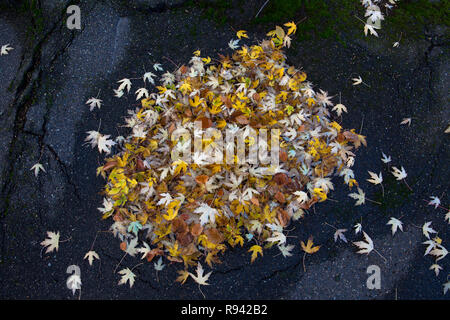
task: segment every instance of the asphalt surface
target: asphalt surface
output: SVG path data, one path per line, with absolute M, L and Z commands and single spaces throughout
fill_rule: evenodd
M 66 288 L 67 266 L 74 264 L 81 267 L 82 286 L 81 299 L 204 299 L 193 280 L 182 286 L 174 282 L 179 267 L 171 264 L 157 274 L 151 263 L 135 268 L 138 276 L 133 288 L 118 285 L 119 275 L 113 272 L 122 257 L 118 240 L 107 233 L 99 233 L 94 248 L 101 258 L 91 268 L 83 258 L 99 231 L 108 229 L 111 223 L 100 219 L 102 179 L 94 174 L 103 157 L 83 143 L 88 130 L 97 130 L 101 120 L 100 132 L 114 136 L 128 133 L 121 126 L 128 110 L 137 107 L 133 96 L 123 99 L 114 98 L 112 92 L 121 78 L 139 78 L 157 62 L 168 70 L 189 61 L 193 51 L 200 49 L 203 55 L 212 57 L 229 52 L 227 42 L 236 36 L 233 30 L 246 29 L 252 39 L 261 39 L 274 25 L 252 25 L 243 19 L 242 25 L 218 25 L 203 17 L 200 10 L 167 1 L 150 5 L 143 0 L 126 8 L 117 1 L 81 2 L 82 30 L 71 31 L 65 28 L 63 10 L 69 3 L 48 1 L 44 8 L 47 18 L 43 31 L 30 38 L 25 27 L 23 13 L 13 9 L 0 12 L 0 45 L 8 43 L 15 49 L 0 59 L 0 154 L 1 212 L 0 299 L 78 299 Z M 339 93 L 348 110 L 342 120 L 344 128 L 355 128 L 367 137 L 368 146 L 358 150 L 354 171 L 367 197 L 384 203 L 355 207 L 337 178 L 331 201 L 319 204 L 302 220 L 292 225 L 287 242 L 296 246 L 292 257 L 282 258 L 276 248 L 264 252 L 264 257 L 251 264 L 247 244 L 244 248 L 228 250 L 209 278 L 211 285 L 201 288 L 207 299 L 449 299 L 442 289 L 450 271 L 449 256 L 439 262 L 443 269 L 438 277 L 429 268 L 434 259 L 424 255 L 425 248 L 421 225 L 429 220 L 447 248 L 450 241 L 449 225 L 444 220 L 445 210 L 432 208 L 423 199 L 439 195 L 444 207 L 449 205 L 448 189 L 450 178 L 447 166 L 449 158 L 449 135 L 444 133 L 449 123 L 449 48 L 442 29 L 426 27 L 424 40 L 403 39 L 398 49 L 382 38 L 361 39 L 349 32 L 344 42 L 332 39 L 301 41 L 286 51 L 290 64 L 303 68 L 315 86 L 335 95 L 334 102 L 339 103 Z M 335 241 L 333 227 L 346 228 L 349 241 L 361 241 L 361 235 L 355 235 L 351 226 L 362 221 L 363 228 L 372 238 L 379 255 L 373 251 L 369 256 L 355 254 L 355 246 Z M 389 167 L 381 162 L 381 151 L 392 156 L 392 165 L 404 167 L 408 173 L 407 181 L 413 192 L 389 175 Z M 62 241 L 58 253 L 43 254 L 40 244 L 48 231 L 60 231 Z M 381 268 L 381 290 L 370 290 L 366 287 L 367 267 L 376 264 Z M 299 243 L 310 236 L 322 246 L 318 253 L 305 258 L 305 271 Z M 367 171 L 382 172 L 385 179 L 385 194 L 383 198 L 379 187 L 367 183 Z M 103 107 L 90 112 L 84 101 L 100 92 Z M 404 231 L 391 236 L 389 217 L 402 218 Z M 125 257 L 120 266 L 130 268 L 141 262 L 137 258 Z M 36 178 L 30 168 L 38 161 L 47 169 Z M 351 78 L 359 76 L 369 85 L 352 86 Z M 260 8 L 261 0 L 249 3 L 249 10 Z M 402 118 L 412 117 L 411 126 L 400 125 Z

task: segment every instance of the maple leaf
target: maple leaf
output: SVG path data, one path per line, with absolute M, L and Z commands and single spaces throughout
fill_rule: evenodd
M 122 276 L 119 282 L 118 281 L 118 285 L 126 284 L 128 282 L 130 286 L 130 288 L 132 287 L 135 281 L 136 276 L 129 268 L 125 268 L 121 270 L 118 273 L 122 275 Z
M 434 264 L 430 266 L 429 270 L 433 270 L 435 273 L 437 277 L 439 275 L 439 271 L 443 269 L 440 265 L 436 264 Z
M 352 78 L 353 84 L 354 86 L 357 85 L 361 84 L 363 82 L 361 77 L 360 76 L 357 78 Z
M 88 259 L 89 265 L 92 266 L 92 264 L 95 258 L 96 259 L 100 259 L 98 254 L 94 251 L 90 250 L 92 251 L 88 251 L 84 257 L 84 259 Z
M 344 233 L 348 230 L 346 229 L 337 229 L 335 233 L 334 234 L 334 240 L 336 243 L 338 239 L 342 240 L 343 242 L 347 243 L 347 240 Z
M 403 226 L 401 221 L 393 217 L 391 217 L 387 224 L 387 225 L 391 225 L 392 234 L 393 236 L 396 232 L 398 228 L 399 229 L 403 232 Z
M 200 219 L 200 223 L 203 227 L 209 220 L 211 223 L 215 223 L 215 218 L 217 214 L 218 216 L 218 210 L 214 208 L 211 207 L 205 203 L 203 203 L 193 212 L 196 213 L 201 214 Z
M 198 262 L 196 271 L 197 275 L 195 275 L 191 273 L 189 273 L 196 283 L 200 285 L 210 285 L 207 282 L 212 272 L 207 273 L 209 274 L 204 275 L 204 271 L 203 268 L 200 263 L 199 264 Z
M 187 163 L 184 161 L 180 159 L 178 160 L 177 160 L 172 163 L 172 167 L 175 167 L 173 174 L 176 175 L 177 175 L 182 172 L 185 173 L 187 169 Z
M 34 164 L 30 169 L 30 170 L 34 170 L 34 174 L 36 178 L 37 177 L 40 171 L 41 170 L 45 172 L 46 172 L 42 164 L 38 163 Z
M 355 206 L 361 205 L 365 203 L 365 194 L 362 189 L 361 190 L 358 186 L 357 191 L 358 189 L 358 193 L 350 193 L 348 196 L 356 200 L 357 200 L 357 203 L 356 201 Z
M 118 81 L 118 83 L 121 83 L 118 89 L 116 90 L 121 91 L 123 91 L 126 87 L 128 94 L 131 88 L 131 83 L 130 79 L 125 78 L 123 79 Z
M 448 220 L 449 225 L 450 223 L 450 211 L 448 211 L 445 216 L 444 221 L 447 220 Z
M 96 106 L 99 110 L 101 108 L 102 100 L 101 100 L 93 97 L 88 100 L 87 100 L 86 104 L 89 104 L 90 106 L 90 111 L 92 111 Z
M 378 33 L 376 32 L 374 27 L 373 26 L 369 24 L 365 24 L 364 29 L 364 33 L 366 37 L 369 30 L 371 35 L 376 35 L 374 36 L 378 37 Z
M 143 242 L 144 247 L 138 248 L 137 247 L 137 252 L 141 253 L 142 255 L 141 260 L 147 257 L 147 255 L 151 252 L 151 248 L 149 246 L 146 242 Z
M 308 239 L 306 246 L 305 244 L 302 240 L 301 242 L 301 246 L 303 251 L 309 254 L 313 254 L 317 252 L 320 249 L 321 245 L 313 247 L 314 243 L 313 240 L 313 236 L 310 236 Z
M 293 194 L 297 196 L 296 201 L 300 203 L 306 203 L 304 202 L 308 201 L 308 194 L 306 192 L 300 191 L 295 191 L 297 192 L 293 192 L 295 193 Z
M 429 239 L 430 238 L 429 234 L 432 233 L 438 233 L 435 230 L 430 227 L 430 226 L 432 222 L 430 221 L 431 222 L 426 222 L 422 227 L 423 234 Z
M 374 248 L 372 239 L 363 231 L 363 235 L 365 240 L 365 242 L 363 241 L 353 242 L 353 244 L 357 246 L 360 250 L 356 252 L 360 254 L 369 254 Z
M 160 257 L 157 263 L 154 263 L 154 267 L 156 271 L 162 271 L 164 269 L 165 265 L 165 264 L 162 263 L 162 257 Z
M 55 233 L 56 232 L 47 231 L 47 238 L 43 241 L 40 243 L 43 247 L 47 247 L 45 254 L 53 251 L 54 250 L 58 251 L 59 243 L 59 238 L 60 236 L 59 231 Z
M 355 224 L 353 228 L 355 229 L 355 234 L 358 234 L 360 231 L 361 233 L 362 227 L 361 223 L 356 223 L 358 224 Z
M 234 39 L 236 40 L 231 39 L 228 44 L 229 47 L 233 50 L 239 49 L 237 48 L 239 47 L 238 44 L 240 40 L 238 39 Z
M 411 118 L 403 118 L 401 122 L 400 123 L 401 125 L 405 125 L 406 123 L 409 127 L 411 123 Z
M 369 171 L 368 172 L 371 177 L 371 179 L 367 179 L 367 181 L 373 184 L 378 185 L 376 184 L 381 184 L 383 180 L 381 171 L 380 173 L 377 177 L 377 174 L 373 172 Z
M 1 48 L 0 52 L 0 56 L 5 55 L 6 55 L 10 52 L 7 52 L 13 50 L 13 48 L 8 45 L 10 44 L 5 44 L 7 45 L 3 45 Z
M 251 261 L 252 264 L 254 262 L 258 255 L 258 252 L 262 257 L 263 255 L 262 247 L 258 245 L 253 245 L 248 251 L 248 252 L 252 252 Z
M 385 163 L 387 163 L 391 162 L 391 156 L 386 156 L 382 151 L 382 156 L 381 160 Z
M 236 35 L 239 39 L 243 38 L 241 37 L 248 38 L 247 34 L 245 33 L 248 31 L 243 30 L 239 30 L 236 34 Z
M 111 152 L 110 148 L 118 143 L 116 143 L 116 142 L 111 139 L 107 139 L 111 136 L 109 135 L 100 135 L 97 142 L 99 152 L 102 153 L 103 151 L 107 154 L 109 154 Z
M 130 223 L 128 227 L 128 232 L 131 232 L 134 233 L 137 237 L 137 233 L 142 229 L 142 226 L 140 222 L 138 221 L 134 221 Z
M 292 245 L 278 245 L 278 247 L 280 251 L 284 257 L 292 256 L 292 252 L 291 254 L 292 249 L 296 246 Z
M 428 205 L 434 205 L 436 210 L 441 203 L 440 199 L 439 198 L 435 196 L 432 196 L 430 197 L 432 200 L 428 202 Z
M 128 242 L 126 248 L 125 252 L 131 256 L 134 257 L 137 252 L 136 245 L 137 247 L 138 237 L 134 238 Z
M 296 24 L 293 22 L 288 22 L 283 25 L 289 28 L 288 31 L 287 35 L 289 35 L 296 32 L 297 28 Z
M 176 281 L 182 283 L 180 284 L 184 284 L 190 275 L 190 273 L 186 270 L 179 270 L 177 271 L 179 275 L 176 280 Z
M 114 94 L 115 97 L 120 98 L 122 97 L 124 93 L 123 90 L 118 90 L 114 89 L 113 92 L 114 90 L 115 96 Z
M 340 103 L 338 104 L 336 104 L 332 109 L 332 111 L 335 111 L 338 116 L 341 116 L 343 111 L 344 112 L 347 113 L 347 109 L 346 106 Z
M 66 284 L 68 288 L 72 290 L 73 295 L 74 295 L 76 290 L 81 290 L 81 279 L 80 275 L 76 274 L 73 274 L 67 279 Z
M 269 242 L 278 242 L 279 245 L 284 244 L 286 241 L 286 236 L 281 232 L 273 232 L 272 237 L 271 237 L 265 240 Z
M 149 96 L 149 94 L 147 89 L 145 88 L 140 88 L 134 93 L 137 95 L 136 100 L 138 100 L 142 98 L 144 95 L 147 99 Z
M 434 256 L 436 257 L 436 261 L 438 261 L 444 258 L 448 253 L 447 249 L 441 245 L 439 244 L 437 244 L 435 248 L 431 250 L 429 254 Z
M 401 166 L 401 170 L 396 167 L 392 167 L 393 170 L 392 173 L 395 177 L 397 180 L 401 180 L 406 178 L 407 176 L 407 174 L 404 168 L 402 167 Z
M 156 71 L 162 71 L 165 69 L 163 69 L 161 64 L 160 63 L 156 63 L 153 65 L 153 69 Z
M 443 284 L 443 288 L 444 287 L 443 289 L 444 293 L 444 296 L 450 288 L 450 281 L 446 282 L 448 283 Z

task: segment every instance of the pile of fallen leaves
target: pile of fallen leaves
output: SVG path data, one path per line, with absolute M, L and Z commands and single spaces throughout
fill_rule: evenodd
M 161 266 L 161 256 L 184 267 L 178 281 L 187 281 L 189 265 L 201 268 L 199 261 L 205 261 L 209 266 L 220 262 L 220 257 L 229 247 L 242 246 L 249 241 L 252 263 L 265 249 L 276 245 L 284 256 L 289 256 L 293 246 L 286 244 L 285 228 L 294 220 L 301 218 L 315 203 L 325 201 L 333 187 L 332 176 L 340 176 L 349 187 L 357 185 L 352 169 L 355 159 L 352 150 L 366 144 L 365 137 L 352 130 L 346 130 L 330 115 L 333 110 L 338 120 L 347 109 L 342 103 L 334 105 L 325 90 L 315 91 L 304 72 L 287 64 L 283 48 L 290 46 L 290 37 L 296 30 L 295 23 L 286 23 L 287 30 L 278 26 L 259 44 L 237 46 L 247 36 L 245 31 L 238 31 L 236 40 L 231 40 L 229 46 L 234 52 L 229 56 L 220 55 L 218 60 L 202 56 L 197 50 L 189 63 L 162 75 L 156 92 L 150 94 L 145 83 L 154 84 L 155 73 L 146 72 L 143 78 L 144 86 L 136 91 L 137 99 L 141 101 L 141 107 L 130 112 L 125 125 L 132 130 L 128 137 L 114 140 L 93 130 L 86 140 L 108 154 L 114 145 L 121 150 L 96 170 L 107 180 L 104 190 L 103 219 L 113 218 L 112 232 L 121 239 L 121 249 L 131 256 L 139 254 L 150 262 L 158 255 Z M 192 145 L 181 137 L 172 138 L 174 130 L 182 128 L 192 132 L 195 121 L 201 121 L 203 130 L 210 128 L 240 132 L 244 135 L 247 148 L 256 142 L 248 137 L 248 129 L 280 129 L 279 165 L 269 167 L 239 162 L 237 158 L 229 163 L 208 164 L 202 153 L 194 154 L 192 163 L 171 159 L 171 151 L 191 149 Z M 131 79 L 123 79 L 115 93 L 120 98 L 131 89 Z M 202 139 L 203 147 L 214 145 L 214 138 Z

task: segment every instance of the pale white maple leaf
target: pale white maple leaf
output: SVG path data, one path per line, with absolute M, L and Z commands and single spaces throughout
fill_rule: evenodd
M 347 243 L 347 240 L 344 233 L 348 230 L 346 229 L 337 229 L 335 233 L 334 234 L 334 240 L 336 243 L 338 239 L 339 239 L 344 242 Z
M 81 279 L 80 275 L 76 274 L 73 274 L 67 279 L 66 284 L 69 289 L 72 290 L 73 295 L 74 295 L 76 290 L 81 290 Z
M 103 201 L 103 208 L 97 208 L 100 212 L 104 214 L 110 211 L 114 208 L 114 202 L 110 199 L 104 198 Z
M 428 240 L 424 242 L 423 243 L 423 244 L 427 244 L 428 245 L 425 251 L 424 256 L 429 254 L 438 244 L 438 243 L 431 239 L 429 240 Z
M 448 253 L 447 249 L 440 244 L 437 244 L 435 248 L 431 250 L 429 254 L 434 256 L 436 257 L 436 261 L 438 261 L 444 258 Z
M 134 238 L 128 242 L 126 248 L 125 252 L 131 256 L 134 257 L 137 252 L 138 252 L 136 246 L 137 246 L 138 238 Z
M 92 251 L 88 251 L 84 257 L 84 259 L 88 259 L 89 265 L 92 266 L 92 264 L 94 260 L 94 259 L 98 259 L 99 260 L 100 258 L 98 254 L 94 251 L 90 250 Z
M 300 203 L 306 203 L 304 202 L 308 201 L 308 194 L 306 192 L 302 191 L 298 191 L 294 192 L 294 195 L 297 196 L 296 201 Z
M 52 252 L 54 250 L 58 251 L 59 245 L 59 239 L 60 235 L 59 232 L 54 233 L 56 232 L 47 231 L 47 238 L 43 241 L 40 243 L 44 248 L 47 247 L 47 248 L 45 252 L 46 253 Z
M 430 221 L 431 222 L 426 222 L 422 227 L 423 234 L 429 239 L 430 238 L 429 234 L 432 233 L 438 233 L 435 230 L 430 227 L 430 226 L 432 222 Z
M 200 223 L 203 227 L 209 220 L 211 223 L 215 223 L 215 218 L 217 214 L 218 216 L 218 210 L 214 208 L 211 207 L 205 203 L 203 203 L 193 212 L 196 213 L 201 214 L 200 219 Z
M 142 98 L 144 95 L 147 99 L 149 97 L 149 93 L 147 89 L 145 88 L 140 88 L 134 93 L 137 95 L 136 100 L 138 100 Z
M 123 96 L 124 92 L 123 90 L 118 90 L 114 89 L 115 97 L 120 98 Z
M 444 289 L 443 287 L 444 295 L 445 295 L 450 288 L 450 281 L 449 281 L 443 284 Z
M 108 154 L 111 152 L 110 148 L 118 143 L 111 139 L 107 139 L 111 136 L 109 135 L 101 135 L 98 139 L 97 143 L 99 152 L 101 153 L 104 152 L 107 154 Z
M 338 104 L 336 104 L 332 109 L 332 111 L 335 111 L 338 116 L 341 116 L 343 111 L 344 112 L 347 113 L 347 109 L 346 106 L 340 103 Z
M 34 174 L 36 178 L 41 170 L 45 172 L 46 172 L 42 164 L 38 163 L 34 164 L 30 169 L 30 170 L 34 170 Z
M 286 236 L 281 232 L 273 232 L 272 235 L 272 237 L 266 239 L 266 241 L 271 242 L 278 242 L 278 244 L 282 244 L 286 243 Z
M 401 221 L 400 220 L 393 217 L 391 217 L 387 224 L 387 225 L 391 225 L 392 235 L 394 235 L 397 231 L 398 229 L 402 231 L 403 233 L 403 225 Z
M 357 246 L 360 250 L 356 252 L 358 253 L 361 254 L 369 254 L 374 248 L 373 242 L 371 238 L 363 231 L 364 241 L 353 242 L 353 244 Z
M 433 270 L 434 271 L 436 276 L 438 276 L 440 271 L 441 270 L 443 269 L 440 265 L 436 264 L 434 264 L 430 266 L 429 270 Z
M 286 257 L 292 256 L 292 252 L 291 254 L 292 249 L 296 246 L 292 245 L 278 245 L 278 247 L 283 256 Z
M 360 76 L 357 78 L 352 78 L 353 84 L 354 86 L 357 85 L 361 84 L 363 82 L 361 77 Z
M 161 193 L 160 196 L 161 198 L 156 205 L 162 205 L 166 206 L 173 201 L 173 200 L 172 196 L 168 193 Z
M 90 108 L 90 111 L 92 111 L 96 106 L 99 110 L 101 107 L 101 105 L 103 101 L 97 98 L 96 98 L 93 97 L 88 100 L 87 100 L 86 104 L 89 104 Z
M 122 275 L 122 276 L 119 282 L 118 281 L 118 285 L 126 284 L 128 282 L 131 289 L 135 281 L 136 276 L 129 268 L 125 268 L 121 270 L 118 273 Z
M 399 42 L 397 41 L 398 42 L 394 42 L 393 45 L 394 49 L 396 47 L 399 47 Z
M 197 284 L 202 285 L 210 285 L 207 282 L 212 272 L 207 273 L 209 274 L 204 275 L 204 270 L 200 263 L 198 263 L 196 271 L 197 274 L 195 275 L 191 273 L 188 274 L 194 279 L 194 280 Z
M 391 162 L 391 156 L 386 156 L 382 151 L 382 156 L 381 160 L 385 163 L 387 163 Z
M 131 88 L 131 83 L 130 79 L 126 78 L 123 79 L 118 81 L 119 84 L 120 82 L 120 85 L 117 90 L 119 91 L 123 91 L 126 87 L 128 94 Z
M 156 63 L 153 65 L 153 69 L 156 71 L 162 71 L 165 69 L 163 69 L 161 64 L 160 63 Z
M 405 170 L 402 165 L 401 170 L 396 167 L 392 167 L 393 171 L 391 173 L 394 175 L 397 180 L 401 180 L 406 178 L 407 176 L 407 174 Z
M 383 182 L 382 173 L 380 172 L 378 176 L 376 173 L 369 171 L 368 172 L 371 177 L 371 179 L 367 179 L 367 181 L 373 184 L 378 185 L 376 184 L 381 184 Z
M 163 257 L 160 257 L 157 263 L 154 263 L 154 267 L 156 271 L 162 271 L 164 269 L 165 265 L 164 263 L 163 265 L 162 258 Z
M 409 118 L 403 118 L 401 122 L 399 123 L 402 125 L 406 125 L 406 123 L 409 127 L 411 123 L 411 120 L 413 119 Z
M 151 72 L 146 72 L 143 77 L 144 84 L 146 80 L 147 81 L 153 85 L 155 84 L 154 80 L 153 78 L 157 76 Z
M 378 37 L 378 33 L 375 30 L 374 26 L 370 24 L 368 24 L 366 23 L 364 27 L 364 33 L 366 37 L 367 35 L 369 30 L 371 35 L 376 35 L 374 36 Z
M 432 200 L 428 202 L 428 205 L 434 205 L 436 210 L 441 203 L 440 199 L 439 198 L 435 196 L 432 196 L 430 197 Z
M 233 50 L 235 50 L 239 48 L 238 44 L 240 40 L 238 39 L 234 39 L 236 40 L 231 39 L 228 44 L 229 47 Z
M 444 219 L 445 222 L 447 220 L 450 225 L 450 211 L 448 211 L 445 216 Z
M 362 189 L 361 190 L 358 186 L 357 191 L 358 189 L 358 193 L 350 193 L 348 196 L 356 200 L 358 201 L 354 205 L 357 206 L 361 205 L 365 203 L 365 194 Z
M 144 247 L 138 248 L 137 247 L 137 252 L 141 253 L 142 255 L 141 260 L 144 259 L 151 250 L 150 246 L 145 242 L 143 242 Z
M 353 227 L 355 230 L 355 234 L 358 234 L 360 231 L 361 233 L 362 227 L 361 223 L 358 223 L 353 226 Z
M 7 45 L 4 45 L 1 47 L 0 56 L 5 55 L 7 55 L 9 52 L 10 51 L 14 49 L 15 48 L 10 47 L 9 44 L 5 44 Z

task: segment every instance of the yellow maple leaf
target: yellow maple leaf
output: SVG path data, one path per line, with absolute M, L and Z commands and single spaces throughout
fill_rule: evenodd
M 289 35 L 296 32 L 297 28 L 296 24 L 293 22 L 288 22 L 283 25 L 289 28 L 288 31 L 287 35 Z
M 239 30 L 236 34 L 239 39 L 243 38 L 241 37 L 248 38 L 247 34 L 245 33 L 248 31 L 243 30 Z
M 197 50 L 192 53 L 196 56 L 200 56 L 201 52 L 200 50 Z
M 306 246 L 305 244 L 302 240 L 301 242 L 301 246 L 303 250 L 304 251 L 309 254 L 313 254 L 317 252 L 320 248 L 322 246 L 314 246 L 313 248 L 314 243 L 313 242 L 313 238 L 311 235 L 308 240 Z
M 248 252 L 252 252 L 251 261 L 252 264 L 257 257 L 258 255 L 258 253 L 262 256 L 263 256 L 262 247 L 258 245 L 253 245 L 248 251 Z
M 184 284 L 188 278 L 189 276 L 189 272 L 186 270 L 179 270 L 177 271 L 179 275 L 176 280 L 176 281 L 182 283 L 180 284 Z
M 172 167 L 175 167 L 174 174 L 174 175 L 178 175 L 182 170 L 184 174 L 187 170 L 187 163 L 184 161 L 180 159 L 172 163 Z

